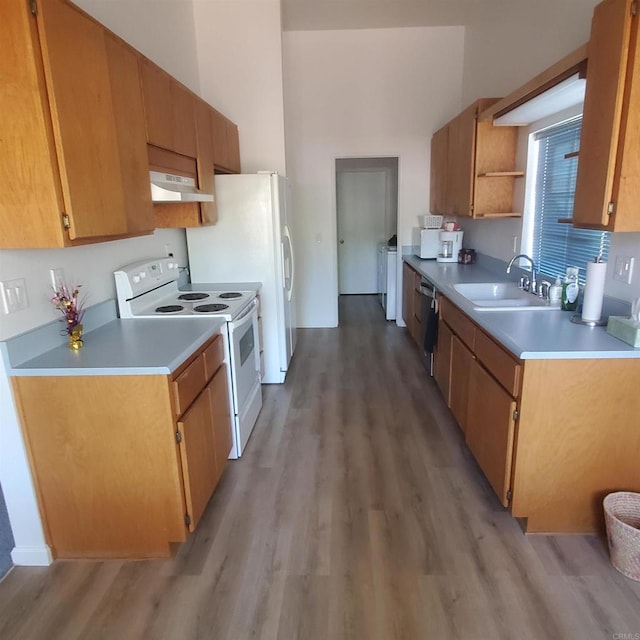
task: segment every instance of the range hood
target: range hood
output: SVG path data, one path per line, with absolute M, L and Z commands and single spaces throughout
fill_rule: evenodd
M 214 202 L 214 195 L 209 193 L 205 193 L 197 189 L 194 178 L 154 171 L 150 171 L 151 193 L 153 203 L 180 202 Z

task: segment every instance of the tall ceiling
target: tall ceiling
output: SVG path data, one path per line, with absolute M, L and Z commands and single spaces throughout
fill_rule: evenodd
M 419 26 L 471 25 L 491 21 L 507 20 L 524 15 L 531 11 L 539 12 L 568 11 L 573 7 L 582 12 L 586 6 L 593 6 L 597 0 L 508 0 L 282 0 L 283 27 L 284 31 L 384 28 Z

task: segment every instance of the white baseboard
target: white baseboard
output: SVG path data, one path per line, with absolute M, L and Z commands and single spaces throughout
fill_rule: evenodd
M 15 546 L 11 552 L 11 558 L 15 566 L 48 566 L 52 564 L 53 560 L 50 548 L 46 545 L 40 546 Z

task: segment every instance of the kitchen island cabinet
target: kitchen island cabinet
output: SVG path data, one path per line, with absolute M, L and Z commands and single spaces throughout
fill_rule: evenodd
M 7 3 L 0 24 L 0 71 L 4 84 L 0 97 L 0 174 L 5 188 L 0 199 L 0 245 L 7 248 L 61 247 L 152 231 L 151 196 L 137 187 L 130 191 L 128 181 L 140 179 L 140 159 L 145 152 L 140 143 L 141 104 L 137 82 L 132 82 L 132 60 L 104 28 L 73 5 L 63 0 L 36 0 L 31 11 L 28 3 Z
M 608 492 L 616 490 L 640 490 L 637 460 L 640 437 L 633 418 L 640 409 L 640 399 L 635 388 L 640 371 L 640 359 L 517 359 L 446 297 L 442 297 L 439 337 L 436 360 L 439 386 L 453 414 L 465 433 L 465 441 L 501 502 L 513 515 L 524 519 L 526 532 L 582 533 L 600 530 L 604 527 L 601 502 Z M 443 362 L 450 362 L 449 370 L 438 364 L 439 354 L 443 354 Z M 563 313 L 553 310 L 538 313 Z
M 573 226 L 617 231 L 640 231 L 640 216 L 637 209 L 640 196 L 640 86 L 639 17 L 636 10 L 638 4 L 633 0 L 606 0 L 595 7 L 588 50 L 587 78 L 573 216 Z
M 169 555 L 170 543 L 184 541 L 189 531 L 193 531 L 217 484 L 231 447 L 230 414 L 228 402 L 226 365 L 222 361 L 222 336 L 217 334 L 190 356 L 170 375 L 70 375 L 13 377 L 12 382 L 35 482 L 47 539 L 56 558 L 148 557 Z

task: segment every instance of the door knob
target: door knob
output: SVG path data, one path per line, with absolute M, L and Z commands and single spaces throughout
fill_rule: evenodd
M 344 240 L 341 239 L 339 242 L 340 244 L 344 244 Z

